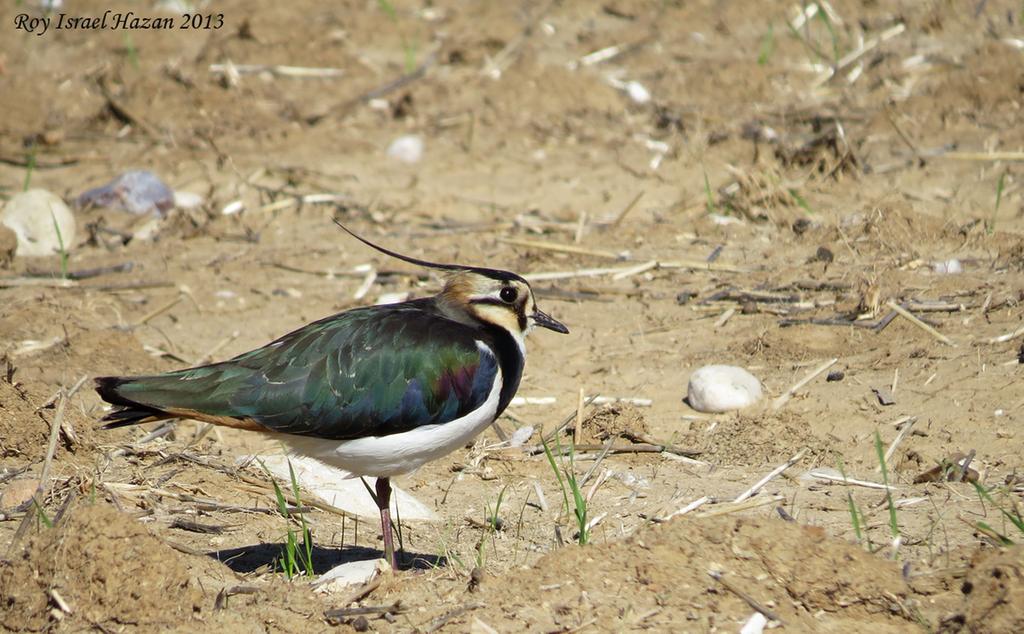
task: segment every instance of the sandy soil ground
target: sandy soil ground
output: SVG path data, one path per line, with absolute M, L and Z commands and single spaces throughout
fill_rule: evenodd
M 58 257 L 0 260 L 0 628 L 16 631 L 522 631 L 736 631 L 758 611 L 792 631 L 1022 631 L 1024 616 L 1024 529 L 1017 526 L 1024 439 L 1020 358 L 1024 260 L 1020 151 L 1024 144 L 1024 26 L 1020 3 L 833 2 L 793 29 L 799 7 L 783 2 L 314 2 L 225 2 L 199 11 L 224 15 L 220 30 L 54 30 L 36 36 L 12 26 L 32 2 L 0 9 L 0 193 L 9 197 L 29 181 L 69 200 L 129 169 L 151 169 L 177 190 L 201 195 L 200 207 L 174 210 L 156 223 L 108 210 L 80 210 L 70 272 L 129 264 L 130 268 L 67 282 Z M 100 432 L 101 403 L 90 387 L 91 376 L 165 371 L 246 351 L 311 320 L 395 293 L 432 294 L 440 278 L 371 252 L 332 226 L 335 215 L 373 240 L 423 258 L 490 265 L 532 275 L 541 306 L 571 327 L 569 338 L 535 332 L 520 395 L 555 401 L 511 407 L 498 423 L 506 433 L 529 424 L 548 433 L 577 412 L 579 393 L 644 401 L 582 407 L 575 471 L 583 478 L 612 441 L 586 483 L 591 542 L 583 547 L 544 455 L 502 446 L 496 432 L 398 482 L 440 516 L 437 522 L 405 522 L 402 541 L 416 562 L 355 591 L 321 594 L 277 565 L 287 529 L 264 472 L 237 459 L 273 445 L 231 429 L 204 434 L 189 420 L 152 439 L 152 427 Z M 750 411 L 711 416 L 683 403 L 690 372 L 707 363 L 741 364 L 763 380 L 767 397 Z M 315 573 L 343 561 L 378 555 L 378 524 L 311 507 Z M 142 16 L 177 16 L 163 8 L 113 1 L 64 3 L 70 16 L 132 10 Z M 407 165 L 385 154 L 392 140 L 411 133 L 424 141 L 423 159 Z M 342 69 L 339 77 L 297 77 L 252 65 Z M 795 463 L 741 504 L 734 499 L 795 455 Z M 875 484 L 869 488 L 810 477 L 812 468 Z M 835 358 L 783 404 L 774 399 Z M 937 264 L 955 259 L 963 271 L 946 275 Z M 933 329 L 893 312 L 902 305 Z

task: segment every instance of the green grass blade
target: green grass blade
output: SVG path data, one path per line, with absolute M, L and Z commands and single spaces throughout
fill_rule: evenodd
M 762 66 L 766 65 L 774 51 L 775 45 L 773 24 L 769 23 L 767 31 L 761 42 L 757 63 Z
M 851 517 L 852 524 L 858 544 L 863 542 L 863 537 L 858 510 L 853 499 L 851 491 L 847 491 L 847 496 L 848 506 Z
M 31 181 L 36 165 L 36 147 L 35 143 L 32 143 L 29 148 L 28 152 L 25 178 L 23 182 L 23 191 L 27 191 L 29 189 Z
M 282 491 L 276 480 L 261 460 L 257 460 L 258 463 L 270 479 L 274 489 L 278 510 L 282 517 L 289 518 L 290 516 L 287 509 L 287 505 Z
M 301 569 L 298 563 L 303 554 L 299 551 L 294 529 L 290 523 L 291 516 L 288 510 L 286 499 L 281 488 L 276 480 L 261 460 L 256 461 L 271 480 L 274 490 L 278 512 L 285 519 L 287 530 L 286 541 L 279 564 L 286 577 L 290 580 L 303 568 L 307 576 L 313 576 L 312 557 L 312 542 L 311 535 L 302 513 L 298 513 L 303 533 L 303 541 L 306 557 Z M 297 481 L 290 460 L 288 464 L 290 477 L 297 504 L 301 509 L 301 499 L 299 495 Z
M 987 233 L 991 235 L 995 230 L 997 220 L 997 216 L 1001 202 L 1005 183 L 1006 171 L 1001 173 L 997 182 L 996 193 L 996 197 L 992 215 L 988 224 Z
M 820 2 L 815 2 L 817 9 L 817 18 L 822 22 L 823 22 L 830 36 L 833 52 L 833 66 L 837 66 L 840 56 L 838 37 L 831 21 Z
M 896 508 L 892 496 L 891 488 L 889 489 L 889 483 L 888 470 L 886 462 L 884 449 L 877 429 L 875 435 L 875 445 L 881 469 L 884 484 L 886 485 L 886 496 L 890 519 L 890 525 L 891 533 L 894 538 L 898 537 L 900 533 Z
M 1013 541 L 1001 533 L 1000 533 L 987 524 L 986 522 L 978 521 L 975 525 L 978 530 L 993 539 L 999 542 L 1003 546 L 1010 546 L 1015 545 Z
M 567 513 L 569 509 L 569 502 L 565 483 L 559 470 L 549 446 L 548 445 L 546 440 L 542 435 L 541 440 L 543 449 L 549 464 L 555 475 L 563 496 L 564 505 L 564 509 Z M 560 449 L 560 442 L 558 442 L 558 448 Z
M 60 228 L 52 208 L 51 209 L 51 219 L 58 240 L 59 252 L 61 259 L 61 279 L 68 279 L 68 254 L 62 235 Z
M 1016 529 L 1024 536 L 1024 519 L 1016 509 L 1011 513 L 1005 509 L 1002 505 L 998 504 L 991 496 L 990 492 L 977 482 L 972 482 L 973 485 L 980 498 L 999 509 L 1002 515 L 1013 524 Z
M 48 517 L 43 508 L 39 503 L 35 495 L 32 499 L 33 505 L 35 507 L 39 521 L 48 528 L 52 528 L 53 524 L 52 520 Z
M 124 32 L 123 39 L 124 47 L 129 61 L 132 67 L 137 70 L 139 69 L 139 58 L 137 49 L 130 34 Z
M 811 207 L 804 197 L 794 188 L 789 188 L 788 191 L 789 193 L 801 208 L 803 208 L 807 213 L 811 214 L 815 214 L 814 210 Z
M 826 56 L 807 38 L 802 34 L 787 20 L 786 23 L 788 29 L 792 36 L 796 38 L 806 49 L 809 61 L 811 64 L 815 64 L 821 60 L 826 59 Z
M 396 11 L 394 7 L 389 0 L 378 0 L 378 5 L 388 18 L 389 20 L 393 21 L 393 22 L 397 20 L 397 15 Z
M 862 516 L 859 511 L 854 500 L 848 484 L 845 484 L 847 491 L 848 508 L 850 513 L 852 526 L 858 543 L 864 543 L 864 533 L 862 529 Z M 838 469 L 845 482 L 847 478 L 842 460 L 838 461 Z
M 710 214 L 717 213 L 717 209 L 713 197 L 708 177 L 705 170 L 703 174 L 705 192 L 707 200 L 706 201 L 706 211 Z

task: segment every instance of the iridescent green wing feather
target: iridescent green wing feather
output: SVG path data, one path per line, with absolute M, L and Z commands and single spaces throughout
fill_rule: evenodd
M 490 348 L 478 344 L 481 332 L 441 316 L 426 299 L 396 305 L 353 310 L 308 325 L 267 345 L 224 362 L 155 376 L 98 379 L 100 395 L 123 408 L 108 416 L 115 426 L 173 414 L 195 413 L 254 422 L 272 431 L 336 439 L 345 439 L 402 432 L 423 425 L 447 423 L 474 410 L 487 399 L 498 371 L 498 362 Z

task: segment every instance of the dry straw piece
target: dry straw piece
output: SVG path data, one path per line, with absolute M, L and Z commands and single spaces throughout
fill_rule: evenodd
M 775 399 L 772 404 L 772 411 L 780 410 L 795 394 L 799 390 L 815 378 L 824 372 L 833 365 L 838 362 L 838 358 L 834 358 L 826 362 L 816 368 L 786 391 L 785 393 Z
M 909 321 L 917 327 L 927 333 L 940 342 L 956 348 L 956 344 L 946 336 L 940 333 L 931 326 L 921 320 L 892 300 L 888 300 L 887 306 L 900 315 Z

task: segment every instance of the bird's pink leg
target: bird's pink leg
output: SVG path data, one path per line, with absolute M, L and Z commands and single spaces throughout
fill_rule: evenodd
M 379 477 L 376 481 L 376 493 L 375 500 L 380 511 L 381 522 L 384 545 L 385 557 L 393 570 L 397 571 L 398 569 L 394 546 L 393 529 L 390 514 L 390 505 L 391 487 L 389 478 L 385 477 Z

